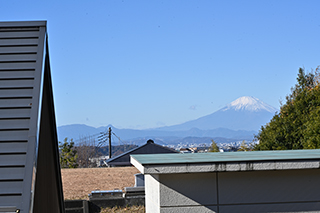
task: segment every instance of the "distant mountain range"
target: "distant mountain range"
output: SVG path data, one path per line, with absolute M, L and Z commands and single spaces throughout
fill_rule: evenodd
M 58 137 L 60 142 L 66 137 L 76 139 L 83 137 L 96 137 L 101 132 L 106 132 L 109 127 L 123 140 L 133 142 L 137 144 L 144 143 L 150 138 L 162 141 L 162 144 L 177 143 L 180 141 L 185 141 L 185 138 L 192 138 L 193 141 L 202 141 L 200 140 L 210 142 L 209 138 L 216 138 L 215 140 L 223 141 L 242 140 L 252 140 L 255 133 L 257 133 L 261 126 L 266 124 L 276 112 L 275 108 L 265 103 L 254 97 L 244 96 L 232 102 L 223 108 L 211 114 L 177 125 L 163 127 L 152 129 L 141 130 L 125 129 L 118 129 L 110 125 L 108 126 L 96 128 L 81 124 L 75 124 L 62 126 L 58 127 Z

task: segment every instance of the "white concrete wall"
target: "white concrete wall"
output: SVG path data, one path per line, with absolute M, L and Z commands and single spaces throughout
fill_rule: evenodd
M 219 200 L 219 212 L 286 212 L 299 212 L 303 211 L 308 212 L 312 211 L 319 212 L 320 210 L 320 184 L 318 184 L 320 179 L 320 169 L 315 169 L 313 170 L 291 170 L 275 171 L 231 172 L 219 173 L 218 176 Z
M 145 200 L 145 206 L 147 210 L 147 212 L 152 213 L 160 213 L 160 188 L 159 175 L 155 175 L 151 176 L 152 175 L 145 174 L 145 195 L 146 193 Z
M 307 170 L 260 171 L 238 172 L 222 172 L 178 174 L 146 175 L 146 207 L 147 213 L 192 212 L 202 213 L 203 212 L 217 212 L 221 213 L 234 212 L 320 212 L 320 169 L 309 169 Z
M 154 209 L 160 209 L 161 213 L 178 212 L 196 212 L 200 213 L 209 212 L 216 212 L 217 206 L 216 173 L 199 173 L 197 174 L 182 174 L 160 175 L 156 175 L 153 177 L 146 175 L 146 205 L 147 213 L 159 212 Z M 156 207 L 151 207 L 151 205 L 156 203 L 160 204 Z M 156 184 L 155 180 L 160 180 Z M 156 192 L 160 195 L 155 195 Z

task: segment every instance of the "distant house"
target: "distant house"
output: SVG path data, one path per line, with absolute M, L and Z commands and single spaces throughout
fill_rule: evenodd
M 130 166 L 132 165 L 130 162 L 130 155 L 133 154 L 151 154 L 170 153 L 177 153 L 177 151 L 173 150 L 173 149 L 156 144 L 155 144 L 153 140 L 148 140 L 147 143 L 139 147 L 135 148 L 115 157 L 110 159 L 106 161 L 106 164 L 111 167 L 124 166 Z
M 206 147 L 191 147 L 187 148 L 180 148 L 180 153 L 203 153 L 208 152 L 208 149 L 210 148 Z
M 180 148 L 180 153 L 194 153 L 194 150 L 192 150 L 189 148 Z
M 34 21 L 32 22 L 0 22 L 0 212 L 14 213 L 18 212 L 23 213 L 59 213 L 64 212 L 64 203 L 61 179 L 54 107 L 49 58 L 46 21 Z

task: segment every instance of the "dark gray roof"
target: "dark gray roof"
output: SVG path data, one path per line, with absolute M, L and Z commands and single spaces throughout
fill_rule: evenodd
M 131 165 L 130 160 L 130 155 L 133 154 L 151 154 L 170 153 L 176 153 L 178 152 L 170 148 L 156 144 L 151 140 L 147 140 L 149 141 L 145 144 L 141 146 L 128 151 L 122 154 L 108 160 L 107 159 L 107 164 L 111 166 L 129 166 Z
M 35 21 L 33 22 L 0 22 L 0 190 L 0 211 L 15 212 L 19 209 L 21 213 L 34 212 L 64 212 L 63 198 L 58 151 L 56 127 L 51 80 L 47 38 L 46 21 Z

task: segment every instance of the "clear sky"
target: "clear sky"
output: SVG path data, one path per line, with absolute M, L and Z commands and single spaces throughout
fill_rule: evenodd
M 112 124 L 116 127 L 142 129 L 177 124 L 213 113 L 241 96 L 253 96 L 279 109 L 279 100 L 283 100 L 295 83 L 299 67 L 303 67 L 307 70 L 315 69 L 320 63 L 320 18 L 319 14 L 320 0 L 303 0 L 299 1 L 289 0 L 258 0 L 246 1 L 184 0 L 146 1 L 126 0 L 94 0 L 90 1 L 78 0 L 33 1 L 3 0 L 0 4 L 0 21 L 9 21 L 48 20 L 49 45 L 57 122 L 58 126 L 69 124 L 85 124 L 96 127 Z

